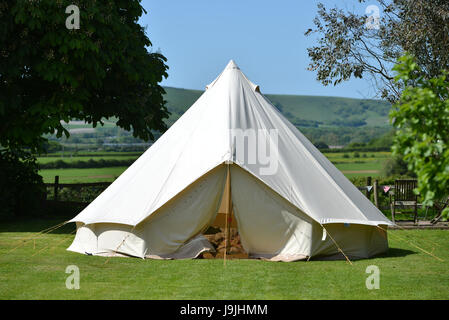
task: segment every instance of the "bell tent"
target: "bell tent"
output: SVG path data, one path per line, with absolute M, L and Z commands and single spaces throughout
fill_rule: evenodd
M 194 104 L 139 158 L 85 209 L 69 222 L 76 222 L 77 230 L 75 238 L 68 250 L 85 254 L 102 255 L 116 255 L 168 259 L 195 258 L 205 251 L 210 251 L 214 248 L 202 234 L 211 226 L 237 227 L 243 249 L 252 257 L 281 261 L 291 261 L 319 257 L 340 257 L 342 251 L 351 258 L 366 258 L 386 251 L 388 247 L 386 227 L 393 224 L 302 134 L 261 94 L 259 87 L 248 80 L 232 60 Z

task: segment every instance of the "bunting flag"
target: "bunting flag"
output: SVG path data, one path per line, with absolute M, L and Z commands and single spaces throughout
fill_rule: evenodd
M 373 186 L 367 186 L 366 188 L 368 192 L 372 192 L 371 191 L 373 188 Z
M 391 186 L 383 186 L 383 189 L 384 193 L 388 193 L 391 188 Z

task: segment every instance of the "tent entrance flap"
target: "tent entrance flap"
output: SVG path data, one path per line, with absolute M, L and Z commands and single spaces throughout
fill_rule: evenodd
M 219 208 L 215 219 L 211 226 L 221 228 L 226 228 L 227 223 L 230 228 L 237 228 L 237 223 L 234 215 L 232 202 L 231 189 L 231 184 L 229 164 L 227 166 L 227 171 L 226 182 L 223 191 Z
M 227 172 L 226 181 L 222 196 L 221 201 L 215 220 L 212 224 L 213 227 L 225 228 L 225 250 L 228 254 L 230 247 L 230 228 L 237 228 L 236 220 L 233 213 L 233 209 L 231 191 L 231 183 L 230 168 L 230 164 L 227 164 Z

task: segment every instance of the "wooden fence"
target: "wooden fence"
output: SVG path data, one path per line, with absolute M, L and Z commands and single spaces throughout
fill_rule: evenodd
M 58 194 L 60 189 L 64 188 L 68 188 L 79 189 L 85 187 L 101 187 L 105 189 L 113 182 L 104 182 L 82 183 L 59 183 L 59 176 L 55 176 L 54 183 L 45 183 L 46 187 L 54 189 L 54 199 L 49 201 L 59 201 Z M 394 189 L 394 185 L 392 186 L 389 185 L 385 186 L 379 186 L 378 180 L 374 180 L 374 184 L 371 177 L 367 177 L 366 186 L 358 186 L 357 188 L 361 191 L 366 195 L 368 199 L 371 199 L 371 195 L 373 194 L 373 202 L 375 206 L 381 209 L 387 209 L 379 206 L 379 194 L 386 186 L 388 189 L 388 191 Z M 89 204 L 84 202 L 76 202 L 79 204 Z M 60 201 L 61 202 L 69 202 L 67 201 Z
M 105 189 L 113 182 L 104 182 L 82 183 L 73 183 L 69 184 L 65 183 L 59 183 L 59 176 L 55 176 L 55 178 L 54 183 L 45 183 L 45 186 L 48 187 L 53 188 L 54 192 L 54 201 L 58 201 L 58 194 L 60 189 L 65 188 L 70 188 L 79 189 L 85 187 L 102 187 Z

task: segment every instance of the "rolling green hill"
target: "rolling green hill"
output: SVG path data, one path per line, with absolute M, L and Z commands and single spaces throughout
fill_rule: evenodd
M 388 127 L 388 114 L 391 107 L 388 103 L 376 100 L 368 100 L 334 97 L 310 96 L 288 95 L 274 95 L 268 94 L 267 97 L 290 121 L 298 127 L 356 127 L 373 126 Z M 199 97 L 203 91 L 165 87 L 166 93 L 165 97 L 169 111 L 172 113 L 168 121 L 170 125 L 179 118 Z
M 368 100 L 334 97 L 287 95 L 274 95 L 268 94 L 267 97 L 284 116 L 297 127 L 313 142 L 323 142 L 329 145 L 345 145 L 356 142 L 361 142 L 365 143 L 388 132 L 391 128 L 388 122 L 388 114 L 391 107 L 388 103 L 375 100 Z M 68 146 L 83 149 L 98 149 L 122 151 L 127 150 L 129 145 L 135 145 L 135 149 L 130 151 L 142 150 L 146 146 L 136 146 L 138 144 L 149 145 L 131 135 L 133 134 L 115 126 L 116 119 L 112 118 L 104 121 L 104 126 L 93 127 L 80 121 L 72 121 L 64 126 L 72 133 L 69 139 L 57 139 L 54 135 L 48 138 Z M 165 87 L 166 93 L 164 98 L 167 102 L 167 108 L 172 113 L 166 121 L 170 127 L 201 95 L 204 91 Z M 157 138 L 160 133 L 154 134 Z

